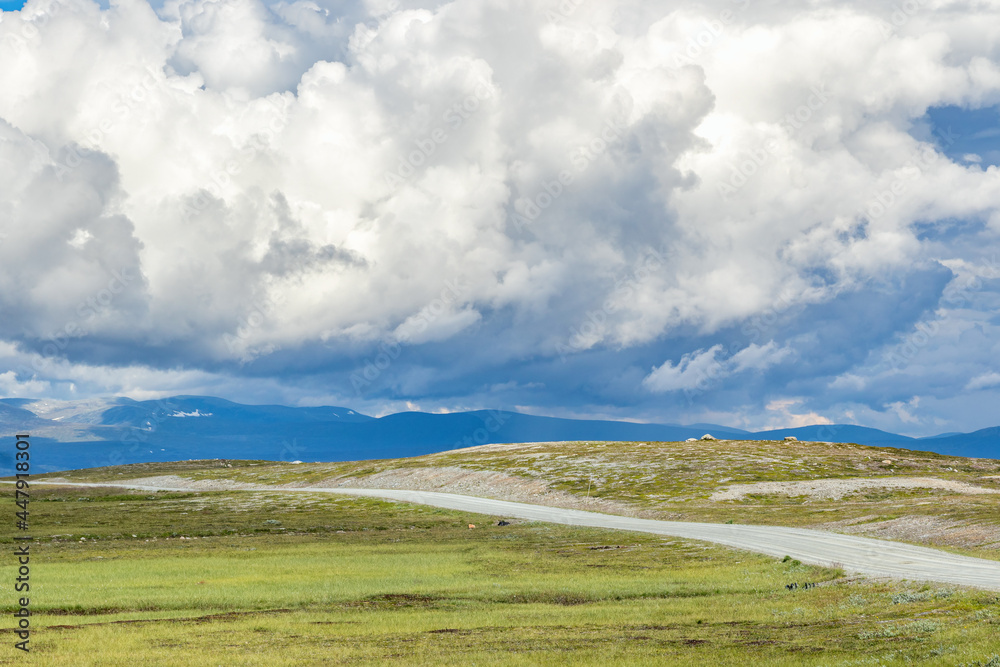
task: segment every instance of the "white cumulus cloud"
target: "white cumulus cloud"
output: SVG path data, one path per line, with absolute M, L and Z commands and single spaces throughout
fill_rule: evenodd
M 709 336 L 774 311 L 793 313 L 884 284 L 917 268 L 969 265 L 1000 236 L 1000 170 L 982 161 L 952 160 L 924 117 L 931 107 L 986 108 L 1000 103 L 1000 10 L 992 3 L 930 4 L 896 22 L 892 2 L 814 2 L 805 6 L 713 0 L 683 7 L 673 2 L 543 3 L 520 0 L 337 2 L 330 0 L 169 0 L 155 9 L 143 0 L 120 0 L 105 8 L 90 0 L 29 0 L 21 12 L 3 12 L 0 35 L 0 277 L 1 337 L 26 355 L 58 356 L 89 376 L 95 368 L 197 373 L 311 373 L 338 383 L 377 346 L 405 339 L 416 349 L 475 338 L 467 386 L 494 386 L 511 365 L 663 345 L 652 358 L 677 360 L 606 385 L 624 393 L 691 389 L 709 372 L 716 378 L 766 370 L 795 357 L 794 344 L 742 340 L 728 358 Z M 452 359 L 414 359 L 421 381 L 391 385 L 429 388 Z M 831 377 L 871 377 L 858 357 L 846 355 Z M 930 236 L 927 227 L 959 220 L 977 223 L 959 233 Z M 580 382 L 548 378 L 549 401 Z M 435 305 L 458 276 L 464 287 L 442 306 Z M 408 358 L 399 358 L 388 373 L 407 372 Z M 601 396 L 586 401 L 622 404 L 626 398 Z M 684 336 L 685 349 L 665 349 Z

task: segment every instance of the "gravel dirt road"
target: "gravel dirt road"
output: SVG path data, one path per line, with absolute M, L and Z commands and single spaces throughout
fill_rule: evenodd
M 706 541 L 777 557 L 789 556 L 809 564 L 841 567 L 847 572 L 870 576 L 954 584 L 1000 591 L 1000 562 L 958 555 L 926 547 L 800 528 L 661 521 L 437 492 L 391 489 L 365 489 L 310 487 L 288 488 L 272 487 L 264 489 L 246 489 L 293 493 L 333 493 L 387 499 L 494 516 L 569 525 L 640 532 Z M 54 485 L 129 488 L 148 491 L 191 491 L 192 488 L 160 486 L 125 482 L 117 484 L 86 484 L 58 482 Z

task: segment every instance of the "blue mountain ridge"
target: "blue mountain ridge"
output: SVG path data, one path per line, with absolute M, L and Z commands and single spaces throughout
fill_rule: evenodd
M 147 402 L 118 397 L 101 402 L 61 403 L 57 418 L 44 418 L 52 406 L 23 399 L 0 399 L 0 475 L 13 473 L 14 434 L 26 431 L 32 434 L 32 471 L 36 473 L 131 463 L 215 458 L 295 461 L 337 461 L 408 457 L 485 444 L 554 441 L 680 441 L 710 433 L 721 439 L 779 440 L 791 435 L 803 441 L 848 442 L 992 459 L 1000 453 L 1000 426 L 965 434 L 951 434 L 919 439 L 856 425 L 822 425 L 754 432 L 712 424 L 676 425 L 542 417 L 507 411 L 483 410 L 443 414 L 404 412 L 376 418 L 342 407 L 292 407 L 277 405 L 245 405 L 214 397 L 180 396 Z

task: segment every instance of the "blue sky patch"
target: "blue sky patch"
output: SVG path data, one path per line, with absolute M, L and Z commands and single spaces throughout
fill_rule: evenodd
M 928 109 L 921 133 L 928 132 L 932 135 L 934 143 L 952 160 L 961 164 L 978 164 L 984 167 L 1000 164 L 1000 107 L 989 107 L 977 109 L 967 109 L 955 106 L 943 106 Z M 925 139 L 930 137 L 919 137 Z

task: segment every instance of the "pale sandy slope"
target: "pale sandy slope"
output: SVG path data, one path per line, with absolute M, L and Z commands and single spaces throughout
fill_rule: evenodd
M 723 490 L 713 493 L 710 499 L 715 501 L 732 500 L 739 500 L 750 494 L 767 495 L 806 496 L 827 500 L 838 499 L 854 493 L 884 489 L 911 489 L 922 488 L 947 491 L 953 493 L 975 495 L 1000 494 L 1000 490 L 978 486 L 953 480 L 925 477 L 889 477 L 885 478 L 864 478 L 822 479 L 780 482 L 760 482 L 744 484 L 734 484 Z
M 661 521 L 437 492 L 389 489 L 360 489 L 316 487 L 282 488 L 250 489 L 246 491 L 333 493 L 389 499 L 493 516 L 589 527 L 641 532 L 707 541 L 778 557 L 787 555 L 806 563 L 826 566 L 835 565 L 849 572 L 871 576 L 937 582 L 1000 590 L 1000 562 L 961 556 L 929 548 L 887 541 L 798 528 Z M 132 483 L 106 484 L 77 484 L 55 483 L 59 485 L 130 488 L 151 491 L 190 491 L 190 488 Z

